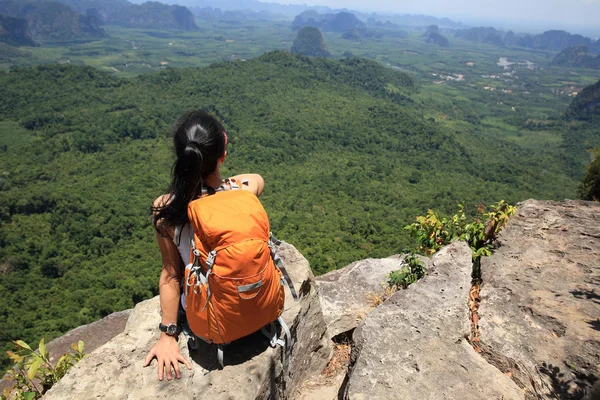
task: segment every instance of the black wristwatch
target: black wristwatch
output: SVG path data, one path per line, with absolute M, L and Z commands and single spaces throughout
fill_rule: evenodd
M 178 336 L 179 332 L 179 328 L 176 324 L 172 323 L 168 325 L 165 325 L 161 323 L 159 323 L 159 329 L 163 332 L 170 336 L 174 337 Z

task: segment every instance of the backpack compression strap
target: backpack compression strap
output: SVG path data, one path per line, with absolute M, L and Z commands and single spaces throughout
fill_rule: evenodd
M 299 298 L 295 289 L 292 281 L 281 259 L 278 255 L 276 250 L 276 246 L 280 245 L 282 242 L 276 238 L 271 233 L 269 240 L 268 245 L 270 249 L 273 260 L 275 264 L 282 274 L 282 281 L 286 282 L 294 299 L 298 302 Z
M 204 311 L 208 305 L 211 295 L 210 285 L 208 283 L 208 279 L 212 271 L 212 269 L 216 255 L 216 251 L 212 250 L 209 254 L 206 260 L 206 267 L 207 269 L 206 274 L 203 273 L 200 261 L 200 252 L 196 249 L 194 241 L 193 228 L 190 235 L 190 245 L 194 258 L 186 284 L 186 295 L 189 287 L 194 286 L 193 290 L 197 293 L 201 290 L 203 286 L 206 287 L 207 293 L 206 302 L 201 311 Z M 189 282 L 193 276 L 196 276 L 196 280 L 195 284 Z

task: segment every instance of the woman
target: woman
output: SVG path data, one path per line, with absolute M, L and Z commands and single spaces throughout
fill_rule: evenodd
M 178 119 L 173 129 L 173 135 L 176 158 L 172 171 L 172 179 L 168 193 L 157 198 L 153 204 L 154 223 L 158 242 L 162 258 L 162 270 L 159 282 L 160 303 L 161 307 L 160 339 L 149 352 L 145 360 L 144 366 L 148 366 L 154 357 L 158 360 L 158 379 L 163 380 L 165 369 L 168 381 L 173 378 L 172 369 L 177 379 L 181 377 L 179 362 L 191 370 L 191 362 L 181 355 L 177 341 L 180 331 L 177 321 L 181 292 L 181 283 L 185 267 L 189 260 L 189 242 L 183 239 L 176 238 L 176 229 L 183 226 L 182 232 L 186 232 L 185 225 L 189 222 L 187 213 L 188 203 L 199 197 L 203 189 L 217 189 L 222 186 L 226 186 L 231 182 L 238 182 L 242 189 L 250 191 L 259 197 L 265 185 L 262 176 L 255 174 L 247 174 L 239 175 L 223 180 L 220 174 L 220 167 L 226 157 L 227 135 L 221 123 L 212 116 L 202 111 L 189 111 Z

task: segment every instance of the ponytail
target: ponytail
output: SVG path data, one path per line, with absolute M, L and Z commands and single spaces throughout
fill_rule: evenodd
M 152 208 L 154 215 L 154 225 L 157 230 L 159 221 L 169 226 L 182 226 L 188 222 L 187 205 L 201 194 L 205 178 L 216 170 L 218 159 L 224 155 L 226 142 L 222 125 L 212 116 L 202 111 L 193 111 L 185 114 L 177 121 L 173 129 L 175 153 L 177 157 L 172 169 L 172 179 L 169 188 L 170 199 L 167 204 Z

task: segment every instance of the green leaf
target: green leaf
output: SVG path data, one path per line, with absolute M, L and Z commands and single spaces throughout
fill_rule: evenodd
M 56 364 L 56 368 L 61 368 L 63 363 L 67 363 L 69 359 L 69 355 L 67 354 L 63 354 L 65 355 L 62 355 Z
M 37 393 L 35 392 L 23 392 L 22 395 L 24 400 L 34 400 L 36 397 Z
M 43 337 L 40 341 L 39 346 L 39 351 L 42 356 L 42 357 L 46 357 L 46 348 Z
M 84 351 L 84 342 L 81 340 L 79 340 L 77 345 L 77 349 L 79 353 L 83 353 Z
M 27 370 L 27 377 L 32 381 L 35 377 L 42 361 L 40 358 L 36 358 L 32 363 Z
M 28 350 L 33 351 L 31 348 L 28 344 L 21 340 L 12 341 L 20 347 Z

